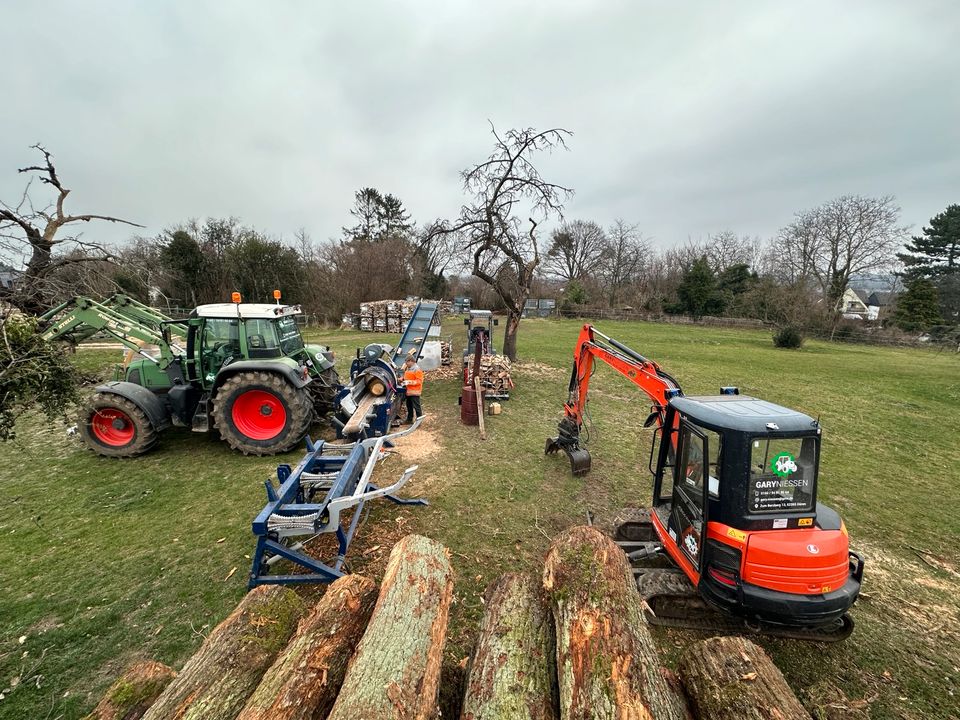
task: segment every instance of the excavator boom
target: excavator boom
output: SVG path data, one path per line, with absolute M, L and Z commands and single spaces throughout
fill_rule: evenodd
M 646 427 L 656 422 L 660 428 L 664 422 L 666 406 L 670 398 L 683 395 L 679 383 L 662 369 L 658 364 L 623 344 L 597 330 L 592 325 L 586 324 L 582 327 L 574 349 L 574 360 L 569 387 L 569 395 L 564 407 L 564 417 L 559 424 L 557 436 L 546 440 L 545 453 L 551 455 L 563 449 L 570 460 L 574 476 L 581 476 L 589 472 L 591 465 L 590 453 L 581 444 L 580 434 L 587 405 L 590 382 L 597 360 L 604 362 L 640 388 L 651 399 L 651 412 L 645 423 Z

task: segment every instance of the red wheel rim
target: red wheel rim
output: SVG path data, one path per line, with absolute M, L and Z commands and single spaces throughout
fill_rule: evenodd
M 121 447 L 130 443 L 135 437 L 136 429 L 130 417 L 122 411 L 116 408 L 101 408 L 94 411 L 90 419 L 90 425 L 92 433 L 97 440 L 105 445 L 113 447 Z
M 279 398 L 270 392 L 259 390 L 248 390 L 237 397 L 233 403 L 232 412 L 232 418 L 234 426 L 247 437 L 256 440 L 269 440 L 280 434 L 286 425 L 287 415 L 283 404 Z

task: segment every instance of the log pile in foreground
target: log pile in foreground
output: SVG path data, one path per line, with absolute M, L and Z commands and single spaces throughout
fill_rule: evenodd
M 692 644 L 679 662 L 679 680 L 662 667 L 643 615 L 626 556 L 614 542 L 592 527 L 574 527 L 552 542 L 540 579 L 509 573 L 491 584 L 485 597 L 485 613 L 467 671 L 461 718 L 467 720 L 679 720 L 691 717 L 714 720 L 789 720 L 809 717 L 776 667 L 761 649 L 741 638 L 716 638 Z M 436 717 L 442 659 L 453 592 L 453 573 L 446 547 L 421 536 L 407 536 L 393 547 L 379 593 L 372 580 L 351 575 L 334 582 L 310 614 L 298 624 L 303 603 L 292 590 L 266 585 L 250 592 L 227 619 L 217 626 L 177 676 L 159 663 L 127 672 L 87 720 L 132 720 L 150 701 L 151 690 L 129 708 L 116 702 L 130 686 L 147 687 L 151 678 L 169 683 L 144 716 L 147 720 L 425 720 Z
M 303 611 L 302 601 L 292 590 L 278 586 L 260 586 L 249 592 L 231 614 L 212 630 L 199 649 L 146 713 L 143 720 L 234 720 L 274 659 L 287 643 Z
M 453 574 L 448 551 L 443 545 L 422 536 L 409 535 L 394 546 L 387 564 L 381 586 L 381 591 L 366 631 L 348 668 L 345 680 L 329 720 L 376 720 L 387 719 L 424 720 L 435 717 L 443 651 L 446 638 L 448 616 L 453 593 Z
M 574 527 L 556 538 L 551 545 L 545 561 L 543 584 L 552 601 L 558 651 L 557 656 L 561 717 L 586 720 L 601 718 L 655 718 L 659 720 L 680 720 L 690 716 L 678 685 L 662 667 L 641 610 L 641 601 L 633 583 L 632 573 L 624 552 L 608 537 L 591 527 Z
M 301 621 L 296 634 L 268 671 L 236 720 L 309 720 L 326 717 L 333 706 L 345 676 L 347 665 L 364 632 L 377 597 L 377 585 L 361 575 L 349 575 L 334 582 L 308 617 Z
M 176 675 L 175 671 L 161 663 L 153 661 L 143 661 L 132 664 L 107 691 L 92 712 L 86 716 L 83 720 L 139 720 Z
M 537 720 L 552 720 L 557 717 L 556 690 L 555 642 L 550 609 L 538 582 L 528 576 L 512 573 L 502 576 L 489 586 L 485 596 L 486 611 L 481 625 L 476 647 L 470 662 L 461 717 L 465 720 L 505 720 L 511 718 Z
M 696 716 L 713 720 L 809 720 L 810 716 L 799 702 L 780 671 L 762 649 L 742 637 L 715 637 L 693 644 L 683 655 L 679 668 L 682 681 Z

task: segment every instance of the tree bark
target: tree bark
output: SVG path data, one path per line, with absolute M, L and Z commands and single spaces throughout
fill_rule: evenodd
M 83 718 L 86 720 L 139 720 L 146 712 L 176 675 L 175 671 L 162 663 L 151 661 L 141 661 L 130 666 L 106 692 L 92 712 Z
M 146 714 L 143 720 L 234 720 L 279 652 L 287 643 L 303 611 L 302 601 L 292 590 L 279 586 L 260 586 L 249 592 L 231 614 L 212 631 L 197 651 Z
M 552 720 L 558 717 L 556 694 L 555 642 L 550 610 L 544 594 L 533 579 L 525 575 L 511 573 L 502 576 L 487 589 L 485 600 L 486 609 L 470 666 L 461 718 L 467 720 Z
M 556 629 L 558 674 L 561 717 L 565 720 L 599 720 L 608 718 L 622 720 L 678 720 L 690 717 L 676 679 L 662 668 L 641 611 L 641 601 L 625 554 L 610 538 L 591 527 L 574 527 L 556 538 L 547 553 L 542 583 L 551 599 Z
M 265 675 L 236 720 L 318 720 L 328 716 L 345 677 L 348 663 L 368 623 L 377 595 L 377 585 L 361 575 L 348 575 L 334 582 L 308 617 L 301 622 L 296 634 Z
M 346 678 L 328 720 L 424 720 L 435 716 L 441 664 L 453 587 L 453 573 L 449 560 L 449 551 L 440 544 L 423 536 L 409 535 L 394 546 L 383 577 L 380 594 L 367 629 L 348 668 Z
M 715 637 L 695 643 L 684 653 L 679 665 L 679 674 L 696 716 L 715 720 L 789 720 L 810 718 L 779 670 L 763 650 L 751 642 L 740 637 Z

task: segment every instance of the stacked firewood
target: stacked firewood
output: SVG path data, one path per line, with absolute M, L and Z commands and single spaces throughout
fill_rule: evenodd
M 511 376 L 511 364 L 509 358 L 503 355 L 482 355 L 480 359 L 479 379 L 487 397 L 508 397 L 510 392 L 515 386 Z M 468 386 L 473 384 L 473 357 L 467 357 L 468 369 L 467 374 Z
M 449 341 L 441 341 L 441 365 L 446 366 L 450 366 L 452 359 L 452 343 Z
M 127 692 L 109 692 L 89 718 L 242 720 L 375 719 L 437 718 L 442 661 L 454 584 L 449 551 L 434 540 L 412 535 L 400 540 L 391 553 L 380 587 L 355 574 L 336 580 L 309 613 L 292 589 L 264 585 L 250 592 L 231 615 L 215 628 L 178 674 L 162 666 L 133 668 L 120 680 Z M 671 720 L 706 719 L 810 718 L 764 650 L 741 638 L 716 638 L 691 644 L 679 663 L 679 677 L 663 667 L 644 619 L 627 558 L 614 542 L 594 528 L 576 527 L 558 536 L 549 548 L 541 578 L 513 573 L 500 577 L 487 589 L 479 635 L 467 667 L 460 720 L 531 718 L 537 720 L 651 718 Z M 119 706 L 133 697 L 137 705 Z
M 387 300 L 371 301 L 360 304 L 360 313 L 354 315 L 344 315 L 343 324 L 358 328 L 363 331 L 400 334 L 421 300 L 414 300 Z M 450 314 L 452 310 L 452 302 L 443 300 L 427 300 L 436 303 L 440 314 Z

